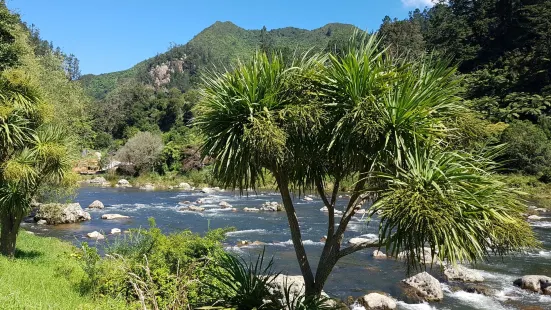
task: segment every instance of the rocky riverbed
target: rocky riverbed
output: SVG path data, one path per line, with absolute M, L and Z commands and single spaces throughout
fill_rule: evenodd
M 131 228 L 146 227 L 148 217 L 155 217 L 158 226 L 166 232 L 188 229 L 201 233 L 214 228 L 235 227 L 236 231 L 227 234 L 226 248 L 243 256 L 256 255 L 265 247 L 268 255 L 274 255 L 276 268 L 292 275 L 299 274 L 284 212 L 278 212 L 280 199 L 277 193 L 264 193 L 239 196 L 234 193 L 215 189 L 197 190 L 191 188 L 156 191 L 121 186 L 117 188 L 105 187 L 82 187 L 76 199 L 84 213 L 89 213 L 90 219 L 77 223 L 53 226 L 41 225 L 32 220 L 24 227 L 38 234 L 58 237 L 76 243 L 85 242 L 94 243 L 113 238 Z M 538 212 L 539 219 L 529 221 L 544 245 L 541 249 L 516 256 L 512 256 L 454 270 L 442 268 L 437 264 L 426 274 L 408 281 L 404 280 L 417 275 L 419 271 L 407 274 L 402 262 L 386 257 L 382 248 L 380 252 L 369 250 L 344 258 L 335 269 L 326 287 L 328 295 L 348 300 L 366 299 L 372 303 L 395 304 L 398 309 L 524 309 L 551 309 L 551 296 L 544 295 L 546 281 L 540 282 L 539 292 L 529 288 L 535 285 L 533 279 L 517 280 L 527 275 L 551 276 L 551 213 Z M 323 246 L 326 224 L 326 215 L 323 211 L 321 201 L 313 195 L 307 198 L 296 197 L 297 212 L 303 233 L 303 239 L 312 262 L 316 262 Z M 350 224 L 346 242 L 355 242 L 353 238 L 368 239 L 373 238 L 377 225 L 376 219 L 368 226 L 363 215 L 357 215 Z M 360 300 L 354 307 L 359 310 L 370 302 Z M 345 204 L 347 199 L 344 194 L 339 202 L 340 209 Z M 418 288 L 428 288 L 427 292 L 421 292 Z M 383 291 L 385 296 L 373 295 Z M 254 210 L 245 213 L 245 208 Z

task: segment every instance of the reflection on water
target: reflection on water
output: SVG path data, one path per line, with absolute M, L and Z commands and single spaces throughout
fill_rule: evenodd
M 259 241 L 266 244 L 267 253 L 274 256 L 276 268 L 290 274 L 299 274 L 285 215 L 281 212 L 248 213 L 241 210 L 245 207 L 258 207 L 266 201 L 280 201 L 279 195 L 274 193 L 263 193 L 241 197 L 232 193 L 220 193 L 210 195 L 194 192 L 148 192 L 129 189 L 97 188 L 87 187 L 81 189 L 76 201 L 85 207 L 95 200 L 100 200 L 106 206 L 104 210 L 91 210 L 92 220 L 84 223 L 49 227 L 26 224 L 27 228 L 41 235 L 54 236 L 77 243 L 90 240 L 85 237 L 86 233 L 96 230 L 108 233 L 112 228 L 127 229 L 148 226 L 148 217 L 154 217 L 158 226 L 166 233 L 188 229 L 203 234 L 209 229 L 235 227 L 236 231 L 227 235 L 226 249 L 247 256 L 254 256 L 262 250 L 262 246 L 242 247 L 235 246 L 239 240 Z M 445 285 L 445 300 L 439 303 L 410 305 L 404 302 L 405 298 L 398 284 L 407 274 L 401 263 L 387 259 L 376 259 L 371 256 L 372 249 L 343 258 L 335 268 L 326 286 L 326 291 L 331 295 L 344 299 L 348 296 L 359 297 L 370 291 L 384 291 L 401 300 L 399 309 L 517 309 L 521 306 L 538 306 L 542 309 L 551 309 L 551 297 L 532 294 L 514 287 L 512 281 L 522 275 L 531 274 L 551 275 L 551 217 L 532 224 L 544 247 L 532 253 L 501 259 L 497 257 L 476 266 L 486 279 L 485 283 L 497 291 L 496 297 L 491 297 L 463 292 L 454 292 Z M 318 210 L 323 206 L 318 199 L 308 202 L 297 199 L 296 206 L 305 245 L 312 266 L 316 266 L 323 244 L 320 239 L 326 234 L 327 216 Z M 359 215 L 350 223 L 347 238 L 375 232 L 378 223 L 375 219 L 369 225 Z M 207 202 L 202 205 L 206 210 L 201 213 L 179 211 L 179 201 L 192 201 L 208 197 Z M 102 220 L 101 215 L 107 213 L 117 213 L 130 216 L 130 220 Z M 220 209 L 218 204 L 222 199 L 240 210 L 236 212 Z M 432 275 L 440 277 L 440 270 L 431 270 Z M 337 204 L 342 208 L 347 203 L 344 199 Z

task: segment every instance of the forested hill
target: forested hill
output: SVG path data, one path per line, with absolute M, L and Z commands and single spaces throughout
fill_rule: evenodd
M 217 22 L 201 32 L 186 44 L 173 46 L 166 52 L 141 62 L 132 68 L 122 71 L 98 75 L 86 75 L 81 78 L 82 83 L 89 94 L 96 99 L 102 99 L 118 85 L 136 81 L 159 88 L 176 88 L 182 91 L 186 91 L 198 82 L 199 77 L 198 72 L 205 68 L 222 67 L 227 66 L 237 59 L 248 59 L 256 49 L 261 49 L 267 51 L 277 51 L 287 54 L 291 54 L 296 50 L 301 51 L 309 49 L 320 50 L 348 39 L 357 27 L 352 25 L 333 23 L 314 30 L 308 30 L 290 27 L 270 30 L 246 30 L 230 22 Z

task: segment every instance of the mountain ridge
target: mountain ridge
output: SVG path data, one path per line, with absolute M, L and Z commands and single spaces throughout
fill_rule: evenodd
M 122 83 L 137 81 L 158 88 L 163 87 L 170 88 L 175 87 L 184 92 L 199 82 L 198 73 L 203 69 L 213 65 L 229 66 L 238 59 L 245 59 L 251 56 L 255 50 L 268 45 L 275 50 L 305 50 L 313 47 L 319 50 L 326 48 L 331 41 L 345 40 L 355 31 L 359 29 L 355 25 L 340 23 L 329 23 L 318 28 L 310 30 L 293 27 L 276 28 L 271 30 L 261 29 L 245 29 L 230 21 L 217 21 L 201 31 L 185 44 L 172 46 L 165 52 L 141 61 L 129 69 L 96 75 L 92 74 L 83 75 L 80 80 L 89 95 L 97 99 L 102 99 Z

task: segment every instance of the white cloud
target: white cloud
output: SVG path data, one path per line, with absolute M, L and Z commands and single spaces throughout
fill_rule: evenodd
M 410 7 L 423 8 L 427 6 L 430 7 L 431 7 L 434 5 L 434 1 L 432 0 L 401 0 L 401 2 L 405 5 L 403 6 Z

